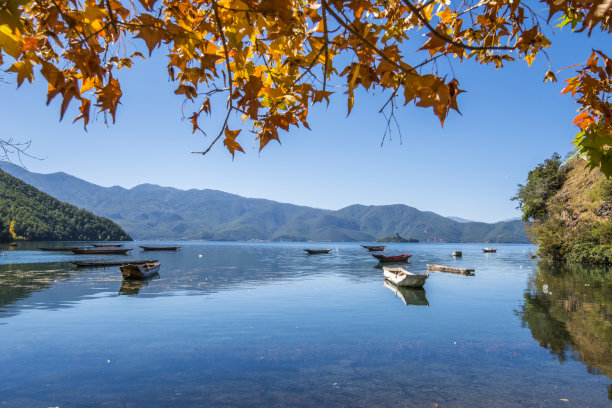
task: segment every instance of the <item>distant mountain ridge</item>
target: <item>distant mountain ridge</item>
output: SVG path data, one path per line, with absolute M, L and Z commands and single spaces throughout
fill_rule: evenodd
M 460 223 L 434 213 L 421 211 L 405 205 L 366 206 L 354 205 L 335 211 L 281 203 L 264 199 L 253 199 L 215 190 L 185 190 L 148 184 L 144 184 L 128 189 L 116 186 L 108 188 L 99 186 L 64 173 L 42 174 L 34 173 L 5 162 L 0 162 L 0 168 L 45 192 L 57 198 L 111 219 L 119 224 L 135 239 L 179 240 L 184 239 L 225 240 L 314 241 L 371 241 L 398 233 L 404 237 L 417 239 L 423 242 L 499 242 L 520 243 L 529 242 L 522 222 L 516 221 L 491 224 L 476 222 Z

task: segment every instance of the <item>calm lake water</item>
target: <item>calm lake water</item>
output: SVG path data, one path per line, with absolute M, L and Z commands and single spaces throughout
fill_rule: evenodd
M 0 258 L 0 407 L 23 407 L 415 407 L 611 407 L 612 390 L 612 274 L 604 269 L 557 266 L 529 258 L 535 248 L 529 245 L 496 245 L 498 253 L 484 254 L 480 244 L 389 244 L 385 254 L 412 253 L 407 269 L 423 274 L 427 263 L 476 268 L 475 277 L 431 272 L 424 291 L 395 292 L 387 286 L 375 259 L 356 243 L 182 243 L 178 252 L 142 252 L 134 242 L 125 245 L 135 248 L 129 256 L 110 256 L 103 259 L 159 259 L 162 265 L 159 277 L 143 283 L 124 283 L 118 268 L 75 268 L 68 261 L 92 256 L 37 251 L 37 246 L 74 246 L 74 243 L 29 243 L 11 250 L 3 246 Z M 333 248 L 329 255 L 306 255 L 302 248 Z M 452 250 L 463 250 L 463 258 L 453 259 Z

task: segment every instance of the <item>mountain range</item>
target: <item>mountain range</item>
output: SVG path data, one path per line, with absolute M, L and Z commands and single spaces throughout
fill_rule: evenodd
M 144 184 L 128 189 L 119 186 L 101 187 L 65 173 L 41 174 L 31 172 L 7 162 L 0 162 L 0 168 L 27 183 L 56 198 L 110 219 L 122 226 L 136 240 L 234 240 L 295 241 L 371 241 L 398 233 L 403 237 L 417 239 L 422 242 L 498 242 L 519 243 L 528 242 L 523 223 L 519 221 L 501 222 L 491 224 L 478 222 L 458 222 L 431 212 L 423 211 L 401 204 L 378 206 L 352 205 L 336 211 L 276 202 L 271 200 L 247 198 L 216 190 L 185 190 L 149 184 Z

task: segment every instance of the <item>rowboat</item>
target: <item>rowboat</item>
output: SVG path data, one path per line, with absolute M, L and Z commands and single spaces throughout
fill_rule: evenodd
M 38 248 L 39 250 L 44 251 L 69 252 L 71 252 L 76 249 L 81 249 L 81 247 L 66 247 L 62 248 L 54 247 L 45 247 L 41 248 Z
M 125 254 L 133 249 L 129 248 L 117 248 L 97 249 L 93 249 L 75 248 L 77 249 L 72 249 L 72 252 L 76 254 L 94 254 L 96 255 L 101 254 Z
M 384 251 L 386 247 L 387 246 L 376 246 L 360 245 L 364 248 L 370 251 Z
M 92 244 L 93 247 L 102 248 L 118 248 L 124 246 L 121 244 Z
M 392 291 L 395 295 L 401 299 L 406 306 L 412 305 L 419 306 L 429 306 L 429 303 L 426 297 L 426 291 L 422 288 L 416 288 L 400 287 L 393 284 L 389 280 L 385 279 L 383 283 L 384 287 Z
M 381 254 L 372 254 L 372 256 L 378 259 L 380 263 L 385 262 L 407 262 L 408 258 L 409 258 L 413 255 L 406 254 L 390 256 L 385 256 Z
M 303 249 L 309 254 L 319 254 L 328 253 L 332 250 L 330 249 Z
M 427 268 L 431 271 L 446 272 L 465 275 L 471 276 L 475 275 L 474 274 L 475 269 L 467 268 L 457 268 L 434 264 L 426 264 Z
M 384 266 L 383 269 L 383 274 L 389 281 L 397 286 L 404 287 L 417 288 L 421 288 L 424 284 L 429 275 L 427 274 L 416 274 L 409 272 L 404 269 L 400 267 L 388 267 Z
M 139 246 L 145 251 L 168 251 L 177 250 L 182 247 L 179 246 L 170 246 L 166 247 L 156 246 Z
M 71 263 L 79 267 L 99 267 L 116 266 L 120 266 L 128 264 L 133 264 L 137 265 L 139 264 L 154 263 L 158 260 L 130 260 L 128 261 L 71 261 Z
M 488 253 L 494 253 L 498 250 L 495 248 L 483 248 L 483 252 Z
M 139 265 L 132 264 L 128 264 L 120 266 L 120 270 L 124 279 L 146 279 L 158 273 L 160 267 L 160 263 L 147 263 Z

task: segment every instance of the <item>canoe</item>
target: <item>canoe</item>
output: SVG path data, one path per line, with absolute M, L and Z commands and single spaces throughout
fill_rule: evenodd
M 83 249 L 80 247 L 67 247 L 61 248 L 55 247 L 51 248 L 49 247 L 45 247 L 43 248 L 38 248 L 39 250 L 44 251 L 51 251 L 62 252 L 60 251 L 67 252 L 71 252 L 76 249 Z
M 128 264 L 139 264 L 154 263 L 158 260 L 130 260 L 128 261 L 71 261 L 71 263 L 79 267 L 99 267 L 116 266 L 120 266 Z
M 303 249 L 309 254 L 319 254 L 328 253 L 332 250 L 330 249 Z
M 467 268 L 457 268 L 434 264 L 426 264 L 427 268 L 431 271 L 446 272 L 460 274 L 469 276 L 473 276 L 474 274 L 475 269 Z
M 494 248 L 483 248 L 483 252 L 488 253 L 494 253 L 498 250 Z
M 389 280 L 385 279 L 383 283 L 384 287 L 392 291 L 395 295 L 401 299 L 406 306 L 414 305 L 417 306 L 429 306 L 429 303 L 426 297 L 426 291 L 422 288 L 416 288 L 400 287 L 393 284 Z
M 94 255 L 103 254 L 125 254 L 133 249 L 129 248 L 118 248 L 96 249 L 92 249 L 76 248 L 78 249 L 73 249 L 72 252 L 76 254 L 96 254 Z
M 387 246 L 376 246 L 360 245 L 364 248 L 370 251 L 384 251 L 386 247 Z
M 381 254 L 372 254 L 372 256 L 376 258 L 381 262 L 407 262 L 408 258 L 409 258 L 413 255 L 406 254 L 390 256 L 385 256 Z
M 182 247 L 178 246 L 171 246 L 167 247 L 155 246 L 139 246 L 145 251 L 155 251 L 155 250 L 160 251 L 164 250 L 167 251 L 177 250 Z
M 383 269 L 383 274 L 389 281 L 397 286 L 403 287 L 418 288 L 422 288 L 425 282 L 429 275 L 427 274 L 416 274 L 409 272 L 404 269 L 400 267 L 388 267 L 384 266 Z
M 132 264 L 128 264 L 120 266 L 120 270 L 124 279 L 146 279 L 158 273 L 160 267 L 160 263 L 147 263 L 139 265 Z
M 102 248 L 118 248 L 124 246 L 121 244 L 92 244 L 93 247 Z

